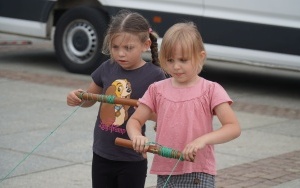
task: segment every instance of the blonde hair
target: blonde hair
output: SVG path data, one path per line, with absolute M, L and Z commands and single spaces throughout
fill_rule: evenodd
M 158 46 L 157 41 L 158 35 L 151 29 L 150 25 L 146 19 L 140 14 L 136 12 L 132 12 L 128 10 L 125 9 L 120 11 L 113 17 L 112 18 L 108 28 L 107 31 L 106 35 L 104 39 L 102 51 L 103 54 L 110 55 L 111 45 L 111 43 L 114 37 L 118 34 L 124 32 L 132 34 L 138 36 L 140 40 L 143 44 L 146 40 L 150 38 L 151 42 L 151 46 L 150 46 L 152 57 L 152 63 L 156 65 L 159 65 L 158 60 Z
M 191 58 L 194 63 L 195 67 L 196 68 L 197 68 L 198 73 L 200 73 L 204 64 L 204 59 L 202 62 L 200 53 L 201 51 L 205 51 L 204 44 L 201 36 L 197 28 L 193 22 L 186 22 L 184 23 L 179 23 L 175 24 L 167 30 L 163 38 L 159 54 L 159 59 L 161 67 L 165 70 L 166 70 L 166 61 L 171 58 L 172 58 L 174 50 L 176 46 L 176 45 L 180 45 L 182 50 L 182 54 L 186 57 L 190 59 Z

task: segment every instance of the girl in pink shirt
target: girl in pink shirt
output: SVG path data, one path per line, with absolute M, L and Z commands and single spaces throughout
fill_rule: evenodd
M 151 84 L 143 97 L 139 100 L 140 104 L 129 120 L 126 127 L 129 136 L 133 143 L 134 149 L 138 152 L 146 152 L 149 146 L 147 138 L 141 134 L 142 125 L 150 118 L 154 111 L 157 115 L 157 128 L 156 143 L 175 150 L 182 151 L 182 156 L 185 161 L 177 163 L 176 160 L 156 155 L 154 157 L 152 167 L 150 173 L 158 175 L 157 182 L 157 187 L 215 187 L 215 181 L 216 169 L 214 153 L 214 145 L 224 143 L 236 138 L 240 135 L 241 131 L 238 121 L 230 105 L 232 101 L 222 86 L 217 83 L 207 80 L 198 75 L 202 69 L 206 56 L 203 42 L 200 34 L 196 27 L 191 21 L 187 23 L 179 23 L 172 26 L 165 34 L 162 41 L 159 58 L 162 67 L 171 77 L 168 79 Z M 213 130 L 213 116 L 216 115 L 222 125 L 221 129 Z M 172 173 L 171 179 L 167 177 Z

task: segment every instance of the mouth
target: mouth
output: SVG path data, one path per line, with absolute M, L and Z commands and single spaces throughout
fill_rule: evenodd
M 127 61 L 123 60 L 117 60 L 122 64 L 127 63 Z
M 179 77 L 183 75 L 183 73 L 174 73 L 175 76 Z

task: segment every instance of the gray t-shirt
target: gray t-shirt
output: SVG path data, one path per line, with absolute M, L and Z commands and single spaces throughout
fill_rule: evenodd
M 106 103 L 101 103 L 100 106 L 99 111 L 95 125 L 94 134 L 93 150 L 96 154 L 109 160 L 122 161 L 138 161 L 143 160 L 142 156 L 133 150 L 123 147 L 114 145 L 114 140 L 118 137 L 129 139 L 126 129 L 126 125 L 128 118 L 134 113 L 134 107 L 123 105 L 110 104 Z M 113 95 L 117 97 L 125 98 L 138 99 L 142 97 L 150 84 L 160 80 L 165 79 L 165 75 L 161 68 L 151 63 L 147 63 L 143 66 L 134 70 L 125 70 L 115 62 L 108 60 L 100 65 L 91 75 L 94 82 L 103 89 L 102 94 L 109 95 Z M 145 133 L 145 125 L 142 131 L 143 136 Z

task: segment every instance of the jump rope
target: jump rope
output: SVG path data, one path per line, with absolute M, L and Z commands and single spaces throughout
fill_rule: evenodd
M 76 94 L 80 99 L 88 101 L 95 101 L 112 104 L 120 104 L 132 106 L 136 106 L 137 102 L 137 100 L 131 99 L 119 98 L 112 95 L 103 95 L 95 94 L 84 92 L 77 92 Z M 148 152 L 159 155 L 163 157 L 169 158 L 178 159 L 177 163 L 176 163 L 166 181 L 163 187 L 165 187 L 175 169 L 180 161 L 184 161 L 183 154 L 179 151 L 175 150 L 171 148 L 165 147 L 157 143 L 153 142 L 150 142 L 146 144 L 149 145 L 147 152 Z M 83 101 L 73 112 L 72 112 L 54 129 L 36 146 L 33 149 L 33 150 L 26 155 L 5 177 L 0 179 L 0 184 L 10 176 L 28 157 L 32 155 L 35 150 L 40 146 L 55 132 L 81 107 L 84 103 Z M 132 141 L 125 139 L 120 138 L 116 138 L 115 143 L 116 145 L 128 148 L 133 149 L 132 142 Z

